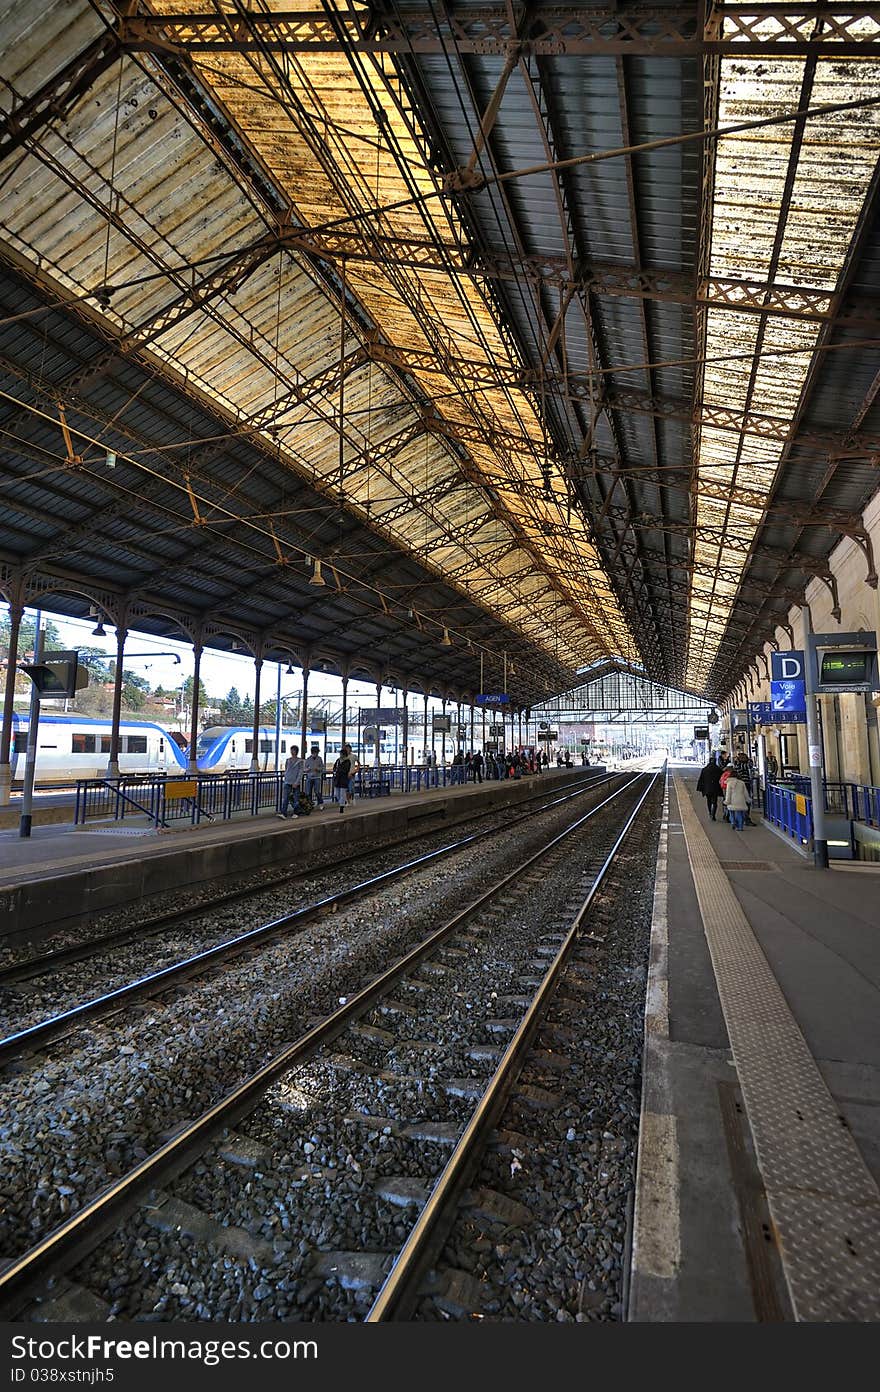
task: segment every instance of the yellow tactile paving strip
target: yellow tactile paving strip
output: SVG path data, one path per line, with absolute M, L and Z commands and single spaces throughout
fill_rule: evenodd
M 863 1321 L 880 1319 L 880 1192 L 839 1112 L 705 832 L 700 825 L 683 782 L 674 779 L 692 873 L 725 1020 L 796 1318 L 801 1321 Z

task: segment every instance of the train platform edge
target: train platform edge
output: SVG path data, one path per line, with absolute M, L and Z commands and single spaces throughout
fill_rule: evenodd
M 106 828 L 44 825 L 35 828 L 31 839 L 19 840 L 15 830 L 0 830 L 0 922 L 8 936 L 71 924 L 88 916 L 178 889 L 182 893 L 208 881 L 266 869 L 337 846 L 350 847 L 362 839 L 417 830 L 423 821 L 429 830 L 467 814 L 458 805 L 473 804 L 474 814 L 507 807 L 544 790 L 561 792 L 587 774 L 604 772 L 600 769 L 547 770 L 539 776 L 451 786 L 414 793 L 355 800 L 341 817 L 333 804 L 307 817 L 278 821 L 271 813 L 257 818 L 188 827 L 168 833 L 112 825 Z
M 874 1321 L 880 1318 L 880 1035 L 880 896 L 866 893 L 865 877 L 815 869 L 762 823 L 738 833 L 726 823 L 709 821 L 692 771 L 668 778 L 658 857 L 645 1021 L 641 1123 L 626 1318 L 636 1322 Z

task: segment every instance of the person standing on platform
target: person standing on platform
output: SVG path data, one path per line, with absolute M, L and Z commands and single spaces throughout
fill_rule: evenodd
M 727 782 L 724 795 L 725 805 L 728 811 L 733 826 L 736 831 L 742 831 L 746 814 L 749 807 L 748 789 L 744 780 L 737 772 L 731 770 Z
M 476 751 L 472 754 L 471 767 L 474 782 L 482 784 L 483 780 L 483 771 L 484 761 L 482 752 Z
M 769 781 L 775 780 L 778 774 L 778 761 L 772 752 L 767 754 L 765 764 L 767 779 Z
M 344 812 L 350 789 L 350 781 L 352 776 L 353 766 L 350 745 L 342 745 L 341 753 L 333 765 L 333 774 L 334 796 L 339 805 L 340 814 Z
M 323 781 L 325 770 L 324 761 L 320 754 L 318 744 L 312 744 L 309 756 L 305 761 L 306 789 L 306 794 L 319 808 L 323 808 Z
M 723 805 L 723 819 L 727 821 L 731 820 L 728 808 L 726 802 L 726 789 L 730 778 L 734 773 L 733 763 L 727 762 L 722 769 L 719 784 Z
M 286 762 L 283 775 L 283 801 L 278 816 L 282 819 L 286 819 L 288 815 L 287 810 L 292 797 L 293 805 L 293 815 L 300 816 L 300 808 L 299 797 L 304 771 L 304 761 L 299 756 L 299 749 L 298 745 L 293 745 L 289 756 Z
M 709 818 L 715 821 L 720 788 L 721 770 L 716 762 L 714 755 L 710 754 L 708 762 L 702 769 L 697 782 L 697 791 L 703 795 L 706 800 Z

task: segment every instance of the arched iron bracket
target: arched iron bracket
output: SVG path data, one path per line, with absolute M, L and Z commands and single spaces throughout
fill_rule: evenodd
M 865 581 L 869 587 L 876 590 L 878 583 L 878 575 L 876 569 L 873 550 L 872 539 L 867 531 L 862 530 L 847 533 L 859 548 L 865 559 L 867 570 Z
M 842 614 L 840 608 L 837 581 L 835 576 L 830 571 L 825 573 L 817 573 L 816 578 L 819 580 L 828 588 L 832 598 L 831 616 L 839 625 L 841 622 Z

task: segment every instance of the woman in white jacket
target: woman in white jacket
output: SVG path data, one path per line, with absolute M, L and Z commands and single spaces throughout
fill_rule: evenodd
M 731 772 L 726 785 L 724 797 L 725 806 L 730 814 L 731 820 L 735 830 L 739 831 L 743 830 L 745 815 L 749 807 L 748 790 L 746 784 L 735 772 Z

